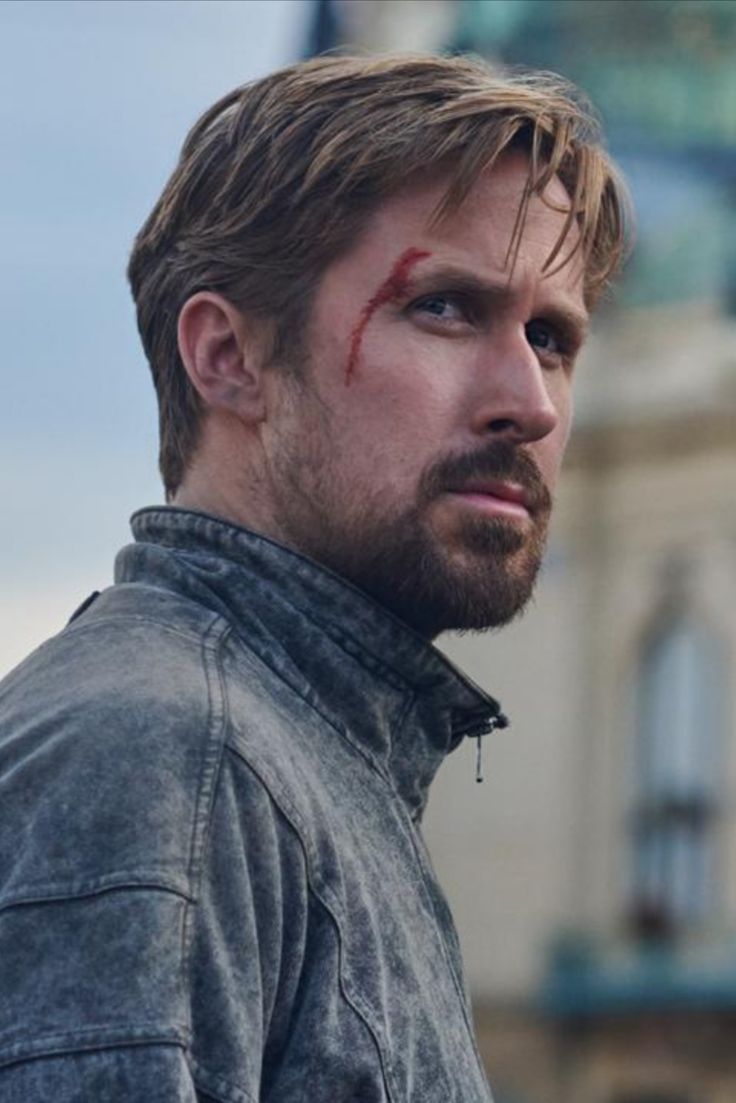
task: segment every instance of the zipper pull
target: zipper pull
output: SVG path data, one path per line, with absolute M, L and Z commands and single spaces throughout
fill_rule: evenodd
M 481 783 L 484 779 L 482 767 L 482 740 L 484 736 L 490 734 L 497 729 L 503 729 L 509 727 L 509 721 L 504 713 L 501 712 L 489 718 L 484 730 L 478 732 L 477 737 L 476 768 L 476 782 Z
M 476 771 L 476 782 L 481 783 L 484 779 L 482 769 L 482 740 L 483 736 L 479 733 L 477 737 Z

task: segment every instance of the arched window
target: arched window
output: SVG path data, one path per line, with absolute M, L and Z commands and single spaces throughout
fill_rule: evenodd
M 642 649 L 638 683 L 637 706 L 636 798 L 634 818 L 633 907 L 641 932 L 660 933 L 705 919 L 713 908 L 715 885 L 715 830 L 722 768 L 724 675 L 725 669 L 720 641 L 705 626 L 688 614 L 677 613 L 661 621 Z

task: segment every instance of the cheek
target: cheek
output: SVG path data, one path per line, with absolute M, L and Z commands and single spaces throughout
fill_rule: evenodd
M 562 450 L 564 451 L 569 441 L 573 425 L 575 409 L 574 402 L 574 393 L 572 387 L 572 381 L 568 380 L 564 404 L 561 413 L 561 423 L 564 427 Z
M 550 474 L 549 483 L 550 489 L 554 488 L 558 480 L 570 434 L 570 417 L 565 422 L 561 421 L 556 431 L 549 440 L 549 470 Z
M 415 480 L 417 472 L 437 453 L 439 437 L 431 432 L 426 420 L 408 408 L 402 412 L 388 402 L 375 408 L 364 408 L 352 424 L 352 428 L 344 434 L 340 449 L 350 466 L 361 468 L 378 481 L 389 482 L 393 485 L 411 484 Z
M 556 370 L 549 375 L 548 390 L 549 397 L 557 412 L 558 422 L 554 435 L 557 440 L 562 442 L 561 446 L 564 450 L 570 434 L 573 414 L 573 380 L 572 375 L 561 370 Z
M 409 501 L 415 493 L 418 482 L 425 468 L 436 459 L 444 436 L 427 408 L 417 402 L 416 396 L 403 395 L 394 389 L 389 393 L 377 387 L 358 387 L 356 382 L 349 390 L 350 401 L 342 406 L 342 414 L 338 414 L 340 429 L 339 452 L 343 459 L 344 469 L 353 488 L 360 486 L 375 494 L 390 493 L 395 500 Z
M 438 429 L 442 424 L 451 422 L 453 411 L 460 396 L 456 392 L 463 375 L 457 362 L 457 353 L 452 361 L 446 349 L 444 359 L 439 353 L 440 345 L 434 347 L 401 326 L 379 326 L 377 322 L 364 334 L 359 366 L 348 384 L 341 378 L 333 393 L 348 418 L 361 420 L 372 426 L 384 425 L 387 436 L 402 438 L 407 433 L 420 440 L 424 431 L 429 436 L 431 427 Z
M 555 487 L 571 433 L 573 410 L 572 396 L 569 381 L 551 396 L 557 411 L 558 418 L 556 426 L 550 434 L 529 447 L 530 452 L 538 463 L 543 476 L 550 490 Z
M 463 416 L 468 397 L 469 381 L 472 377 L 472 365 L 457 346 L 435 340 L 431 342 L 420 334 L 402 332 L 385 340 L 383 336 L 366 334 L 359 376 L 352 386 L 358 400 L 373 417 L 396 426 L 398 433 L 411 432 L 421 439 L 423 435 L 436 438 L 437 433 L 445 432 Z

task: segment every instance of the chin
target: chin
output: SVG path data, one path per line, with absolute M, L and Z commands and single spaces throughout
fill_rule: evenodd
M 470 569 L 427 570 L 427 563 L 420 566 L 406 585 L 395 588 L 390 594 L 377 595 L 393 612 L 425 637 L 432 639 L 445 631 L 484 631 L 502 627 L 517 618 L 528 605 L 533 595 L 541 560 L 535 555 L 524 557 L 523 562 L 512 564 L 502 555 L 475 565 Z
M 531 529 L 509 520 L 468 518 L 450 533 L 437 531 L 413 513 L 405 514 L 391 524 L 350 542 L 351 556 L 346 557 L 343 543 L 340 556 L 327 563 L 426 638 L 432 639 L 447 630 L 480 631 L 501 627 L 519 615 L 531 599 L 540 566 L 547 532 L 544 518 Z

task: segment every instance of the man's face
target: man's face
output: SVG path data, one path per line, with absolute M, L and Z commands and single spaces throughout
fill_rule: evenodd
M 376 210 L 355 246 L 327 269 L 318 287 L 306 336 L 307 364 L 303 383 L 276 371 L 270 380 L 278 395 L 265 437 L 272 494 L 281 539 L 347 578 L 427 637 L 449 628 L 483 628 L 507 623 L 529 600 L 543 553 L 553 492 L 570 428 L 572 368 L 586 322 L 579 260 L 550 275 L 542 271 L 563 225 L 568 196 L 556 178 L 546 192 L 547 203 L 533 197 L 513 270 L 507 253 L 527 174 L 527 161 L 521 154 L 508 154 L 480 179 L 460 209 L 434 228 L 428 222 L 447 185 L 442 179 L 398 194 Z M 566 240 L 563 257 L 575 242 Z

